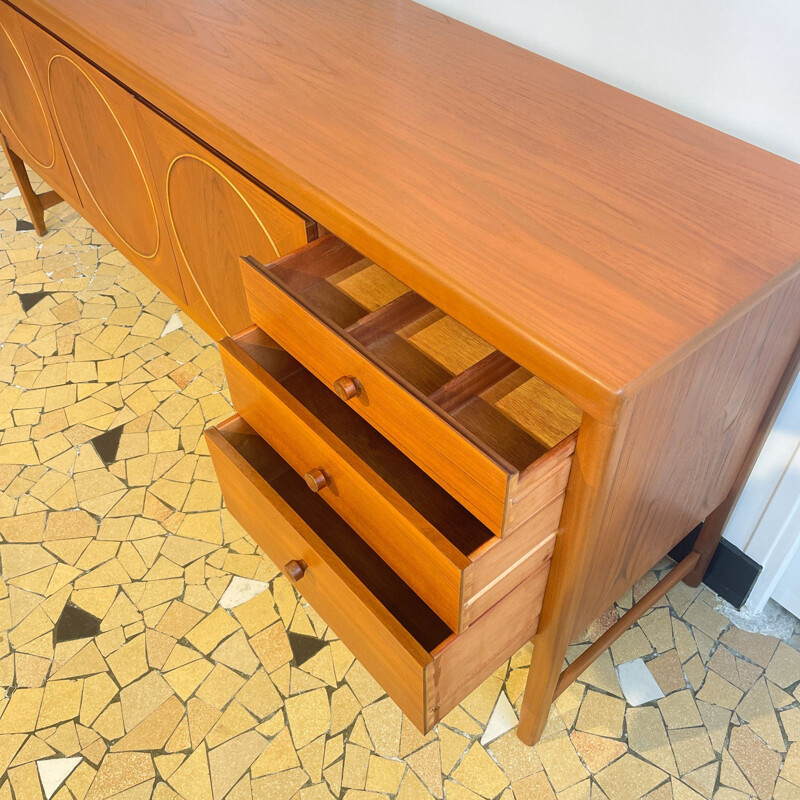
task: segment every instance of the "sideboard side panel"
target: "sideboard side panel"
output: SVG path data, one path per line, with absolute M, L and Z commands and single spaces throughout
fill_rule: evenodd
M 600 614 L 726 498 L 800 337 L 800 276 L 784 284 L 728 328 L 631 399 L 629 424 L 603 519 L 594 544 L 597 553 L 604 553 L 602 567 L 596 569 L 584 589 L 575 629 L 576 633 Z

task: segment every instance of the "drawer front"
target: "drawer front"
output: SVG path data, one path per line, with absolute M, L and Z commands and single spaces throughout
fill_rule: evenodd
M 258 472 L 244 458 L 216 428 L 210 428 L 205 435 L 227 506 L 234 516 L 253 537 L 272 561 L 292 579 L 285 566 L 293 561 L 304 562 L 308 567 L 296 587 L 419 728 L 424 726 L 424 718 L 426 668 L 433 659 L 402 627 L 339 560 Z
M 233 404 L 236 410 L 281 456 L 301 477 L 315 468 L 322 472 L 328 484 L 318 489 L 318 495 L 355 529 L 452 630 L 458 631 L 463 593 L 462 581 L 470 566 L 469 560 L 392 488 L 339 439 L 269 373 L 231 339 L 225 339 L 219 345 Z
M 0 3 L 0 129 L 14 152 L 25 161 L 65 199 L 80 209 L 77 191 L 27 44 L 27 38 L 43 34 L 30 22 L 4 3 Z
M 425 733 L 536 633 L 549 567 L 546 562 L 463 633 L 452 634 L 405 584 L 318 497 L 311 497 L 329 516 L 310 513 L 301 488 L 290 488 L 287 477 L 296 484 L 301 480 L 238 416 L 206 432 L 207 441 L 227 505 L 235 517 L 290 580 L 419 729 Z M 253 444 L 268 452 L 271 458 L 253 456 Z
M 169 122 L 143 106 L 139 106 L 138 113 L 160 200 L 165 214 L 187 298 L 187 311 L 215 340 L 233 334 L 251 325 L 239 267 L 239 258 L 246 254 L 268 261 L 288 253 L 308 243 L 307 220 L 253 183 Z
M 499 533 L 502 528 L 510 473 L 506 468 L 482 450 L 476 442 L 453 421 L 447 421 L 426 403 L 419 393 L 397 376 L 375 364 L 358 343 L 332 328 L 311 309 L 248 261 L 242 268 L 245 289 L 253 321 L 290 352 L 331 389 L 342 378 L 356 379 L 360 387 L 360 393 L 348 403 L 397 447 L 405 453 L 494 532 Z

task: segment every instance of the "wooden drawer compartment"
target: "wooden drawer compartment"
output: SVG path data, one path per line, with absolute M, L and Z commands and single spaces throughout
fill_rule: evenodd
M 564 499 L 564 489 L 559 470 L 552 471 L 538 487 L 542 505 L 514 534 L 501 540 L 351 408 L 336 397 L 319 380 L 257 327 L 223 340 L 220 349 L 233 403 L 238 413 L 302 476 L 316 469 L 326 482 L 320 488 L 309 474 L 309 484 L 454 631 L 461 631 L 551 557 Z
M 302 479 L 238 416 L 205 433 L 227 505 L 236 518 L 291 580 L 298 567 L 302 572 L 295 586 L 421 731 L 428 730 L 536 632 L 549 564 L 547 562 L 465 631 L 456 635 L 322 499 L 309 492 Z
M 265 267 L 252 258 L 244 259 L 242 273 L 251 316 L 255 322 L 445 488 L 498 536 L 513 530 L 538 509 L 531 491 L 553 468 L 561 468 L 565 485 L 581 413 L 569 400 L 335 237 L 328 235 Z

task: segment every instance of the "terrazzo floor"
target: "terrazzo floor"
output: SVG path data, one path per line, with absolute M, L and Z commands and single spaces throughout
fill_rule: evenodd
M 423 738 L 225 510 L 202 436 L 203 428 L 232 413 L 215 344 L 70 208 L 62 204 L 45 214 L 50 233 L 41 240 L 26 229 L 26 217 L 4 160 L 0 168 L 0 602 L 0 800 L 183 798 L 187 800 L 380 800 L 477 800 L 692 798 L 800 798 L 800 628 L 789 642 L 741 631 L 716 609 L 716 595 L 680 584 L 585 673 L 554 705 L 544 738 L 534 749 L 522 746 L 514 730 L 530 658 L 529 644 Z M 569 651 L 572 659 L 670 567 L 666 560 L 592 626 Z

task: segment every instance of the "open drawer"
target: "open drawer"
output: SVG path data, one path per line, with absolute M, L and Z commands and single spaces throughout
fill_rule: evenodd
M 555 465 L 563 469 L 565 482 L 581 413 L 568 399 L 338 239 L 330 234 L 265 267 L 252 258 L 244 259 L 242 273 L 251 316 L 256 323 L 464 505 L 496 535 L 506 535 L 537 509 L 529 493 Z
M 298 474 L 305 475 L 307 487 L 331 506 L 453 631 L 462 631 L 551 557 L 564 499 L 564 483 L 560 470 L 551 470 L 538 485 L 540 507 L 510 536 L 500 539 L 349 406 L 339 401 L 318 379 L 256 326 L 219 344 L 234 408 Z
M 535 634 L 549 567 L 547 562 L 461 634 L 454 634 L 428 607 L 322 499 L 309 492 L 303 480 L 238 415 L 205 433 L 226 503 L 233 514 L 347 646 L 421 731 L 425 732 Z

